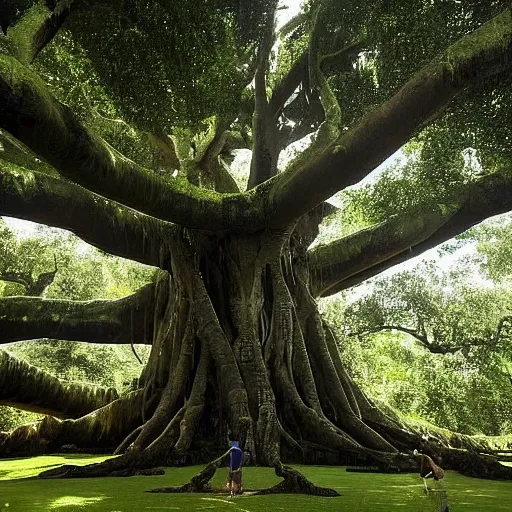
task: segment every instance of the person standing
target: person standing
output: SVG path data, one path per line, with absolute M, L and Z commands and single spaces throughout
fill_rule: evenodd
M 242 467 L 244 455 L 242 450 L 240 449 L 238 441 L 232 441 L 231 448 L 229 454 L 230 458 L 229 465 L 228 480 L 227 487 L 231 496 L 242 493 Z

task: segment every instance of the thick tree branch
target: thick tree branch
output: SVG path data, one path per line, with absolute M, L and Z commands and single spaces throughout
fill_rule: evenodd
M 14 19 L 18 20 L 14 23 L 6 20 L 7 25 L 11 25 L 8 36 L 16 44 L 16 53 L 20 60 L 27 63 L 32 63 L 43 48 L 52 40 L 67 18 L 71 11 L 75 9 L 81 2 L 81 0 L 48 0 L 45 2 L 40 1 L 28 2 L 22 2 L 14 8 L 16 15 Z
M 431 236 L 441 226 L 449 219 L 449 214 L 444 215 L 441 211 L 435 210 L 413 219 L 409 216 L 395 217 L 381 223 L 348 236 L 326 245 L 318 246 L 308 252 L 311 272 L 310 279 L 311 288 L 313 296 L 326 296 L 339 291 L 339 282 L 367 269 L 379 264 L 403 251 L 405 247 L 415 246 Z M 337 291 L 332 291 L 333 286 Z
M 253 116 L 253 148 L 248 185 L 249 190 L 266 181 L 276 175 L 279 150 L 277 143 L 277 124 L 267 99 L 266 78 L 270 53 L 274 39 L 274 24 L 277 2 L 273 2 L 266 22 L 265 31 L 259 51 L 259 60 L 254 79 L 254 86 L 255 106 Z
M 243 232 L 249 229 L 255 230 L 264 226 L 263 210 L 259 209 L 261 196 L 256 193 L 226 195 L 196 187 L 182 180 L 163 177 L 141 167 L 124 157 L 80 123 L 71 110 L 54 99 L 39 78 L 15 59 L 5 54 L 0 54 L 0 126 L 53 166 L 61 175 L 95 192 L 150 215 L 186 226 L 210 230 L 227 230 Z
M 62 419 L 67 418 L 78 418 L 108 404 L 118 398 L 117 390 L 110 388 L 106 388 L 80 383 L 66 383 L 26 362 L 18 359 L 6 352 L 0 350 L 0 405 L 6 405 L 33 412 L 51 415 Z
M 441 115 L 443 111 L 454 98 L 472 85 L 512 67 L 512 17 L 511 10 L 508 9 L 470 34 L 462 38 L 412 77 L 393 97 L 372 112 L 353 128 L 343 134 L 315 160 L 307 164 L 299 171 L 284 172 L 274 179 L 271 192 L 273 206 L 272 225 L 285 226 L 338 191 L 359 181 L 398 149 L 420 129 Z
M 132 295 L 116 300 L 76 301 L 17 296 L 0 298 L 0 344 L 26 340 L 44 338 L 95 343 L 116 344 L 152 344 L 155 300 L 155 284 L 148 284 Z
M 512 210 L 512 173 L 508 171 L 501 171 L 485 177 L 469 186 L 457 210 L 429 212 L 418 214 L 415 218 L 408 214 L 390 219 L 373 227 L 358 232 L 326 245 L 317 247 L 309 252 L 311 267 L 311 289 L 314 296 L 327 296 L 355 285 L 393 266 L 416 256 L 459 234 L 489 217 Z
M 172 224 L 136 212 L 128 208 L 108 200 L 66 180 L 19 168 L 7 168 L 0 161 L 0 215 L 20 218 L 69 230 L 84 240 L 106 252 L 154 266 L 162 266 L 164 254 L 161 250 L 167 242 L 174 227 Z

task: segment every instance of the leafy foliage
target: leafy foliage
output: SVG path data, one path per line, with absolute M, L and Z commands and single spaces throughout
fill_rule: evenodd
M 343 341 L 341 347 L 343 356 L 357 381 L 373 396 L 390 404 L 406 415 L 425 419 L 447 428 L 468 433 L 502 434 L 511 430 L 512 418 L 508 405 L 511 391 L 507 370 L 512 360 L 512 325 L 510 318 L 512 295 L 508 286 L 493 285 L 477 274 L 475 262 L 471 267 L 464 259 L 443 270 L 432 261 L 420 263 L 414 268 L 376 279 L 367 295 L 346 304 L 332 302 L 327 306 L 326 315 Z

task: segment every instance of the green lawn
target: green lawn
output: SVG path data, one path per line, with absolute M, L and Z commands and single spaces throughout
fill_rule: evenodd
M 424 494 L 422 481 L 414 474 L 390 475 L 350 473 L 339 467 L 299 467 L 311 480 L 320 485 L 336 488 L 343 496 L 336 498 L 317 498 L 299 495 L 249 496 L 230 499 L 223 495 L 180 495 L 143 493 L 147 489 L 185 483 L 200 467 L 168 468 L 164 476 L 117 478 L 56 480 L 25 480 L 21 478 L 36 475 L 39 471 L 64 463 L 83 464 L 106 458 L 93 456 L 44 456 L 28 459 L 9 459 L 0 461 L 0 512 L 54 511 L 59 512 L 86 511 L 117 512 L 169 511 L 175 510 L 190 511 L 198 510 L 211 511 L 256 512 L 290 511 L 297 512 L 317 511 L 380 512 L 438 512 L 439 493 Z M 442 485 L 447 494 L 451 512 L 512 511 L 512 482 L 498 482 L 467 478 L 449 471 Z M 247 488 L 263 488 L 278 482 L 272 470 L 263 468 L 245 468 L 244 473 L 244 483 Z M 218 470 L 213 482 L 214 488 L 223 486 L 227 470 Z

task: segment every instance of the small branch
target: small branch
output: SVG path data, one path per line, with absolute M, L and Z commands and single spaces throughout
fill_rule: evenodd
M 358 336 L 365 335 L 378 332 L 385 330 L 395 330 L 403 332 L 408 334 L 412 336 L 418 340 L 425 348 L 429 349 L 430 345 L 431 345 L 426 335 L 423 335 L 414 329 L 412 329 L 397 325 L 380 325 L 375 327 L 355 332 L 349 334 L 349 336 Z
M 94 343 L 117 344 L 130 344 L 133 339 L 136 343 L 153 344 L 153 319 L 155 284 L 148 284 L 132 295 L 116 300 L 75 301 L 54 299 L 44 299 L 33 297 L 12 297 L 0 298 L 0 344 L 32 339 L 47 338 Z

